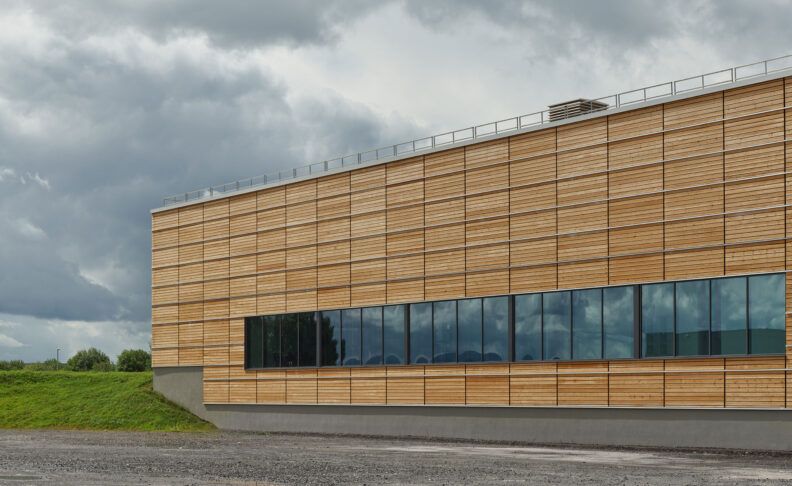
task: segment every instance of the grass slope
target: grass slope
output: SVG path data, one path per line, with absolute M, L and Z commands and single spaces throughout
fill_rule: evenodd
M 48 372 L 10 371 L 0 373 L 0 428 L 37 429 L 41 428 L 60 429 L 136 430 L 155 431 L 205 431 L 215 429 L 212 425 L 199 419 L 183 408 L 169 401 L 152 389 L 152 373 L 90 372 Z

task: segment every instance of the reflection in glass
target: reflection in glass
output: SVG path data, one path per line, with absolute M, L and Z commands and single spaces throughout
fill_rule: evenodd
M 605 359 L 631 358 L 634 354 L 634 291 L 632 285 L 623 287 L 613 287 L 603 289 L 603 305 L 604 355 Z
M 400 305 L 385 306 L 383 310 L 384 330 L 384 347 L 385 365 L 404 364 L 404 341 L 405 323 L 404 306 Z
M 515 353 L 515 359 L 519 361 L 541 360 L 541 294 L 529 294 L 527 295 L 518 295 L 514 297 L 514 323 L 515 335 L 514 339 Z
M 509 359 L 508 350 L 508 297 L 505 296 L 501 297 L 489 297 L 483 299 L 483 361 L 505 361 Z
M 762 353 L 784 353 L 785 349 L 785 276 L 781 274 L 754 276 L 748 278 L 749 314 L 748 320 L 749 326 L 749 353 L 753 354 Z
M 280 361 L 280 316 L 276 315 L 264 316 L 262 318 L 264 326 L 264 367 L 277 367 L 281 366 Z
M 297 314 L 286 314 L 282 316 L 281 334 L 282 364 L 283 367 L 294 367 L 298 366 L 298 329 Z
M 747 298 L 747 287 L 746 278 L 742 277 L 733 278 L 717 279 L 711 281 L 711 353 L 715 355 L 746 354 L 747 350 L 747 314 L 746 310 Z
M 683 356 L 709 355 L 709 280 L 703 280 L 697 281 L 677 282 L 676 288 L 676 355 Z
M 342 355 L 342 364 L 345 366 L 361 365 L 361 309 L 356 309 L 346 309 L 342 310 L 342 326 L 341 331 Z
M 298 366 L 316 366 L 316 314 L 313 312 L 307 312 L 298 314 L 299 330 L 299 359 Z
M 570 292 L 555 292 L 543 294 L 543 344 L 544 354 L 543 359 L 548 360 L 565 360 L 570 359 L 571 350 L 570 327 L 571 314 L 570 303 Z
M 263 320 L 259 317 L 245 317 L 246 333 L 246 350 L 245 354 L 246 360 L 245 366 L 248 368 L 259 368 L 263 367 Z
M 382 353 L 383 341 L 383 332 L 382 307 L 370 307 L 362 309 L 362 362 L 366 365 L 380 365 L 383 361 Z
M 456 301 L 445 301 L 433 303 L 433 331 L 434 335 L 433 342 L 433 362 L 438 363 L 449 363 L 457 361 L 456 350 L 457 345 L 456 318 Z
M 432 351 L 432 303 L 410 304 L 410 363 L 415 364 L 425 364 L 430 362 Z
M 661 357 L 674 355 L 674 283 L 666 283 L 662 284 L 642 285 L 642 321 L 642 357 Z
M 572 296 L 573 303 L 572 308 L 572 359 L 600 359 L 602 355 L 602 294 L 601 289 L 588 289 L 584 290 L 573 291 Z
M 341 318 L 340 311 L 324 311 L 321 313 L 322 321 L 321 331 L 322 347 L 322 366 L 337 366 L 341 364 Z
M 481 299 L 467 299 L 458 301 L 458 322 L 459 362 L 477 362 L 482 361 L 482 310 Z

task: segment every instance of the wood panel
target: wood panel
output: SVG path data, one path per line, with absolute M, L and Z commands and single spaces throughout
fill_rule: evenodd
M 350 368 L 318 368 L 318 403 L 341 404 L 346 404 L 350 403 Z
M 317 369 L 291 369 L 286 371 L 287 384 L 286 385 L 286 403 L 317 403 Z
M 608 405 L 615 407 L 659 407 L 664 405 L 664 362 L 660 360 L 642 360 L 640 361 L 610 361 L 609 366 L 610 374 L 608 378 Z
M 425 404 L 465 404 L 465 365 L 435 365 L 435 366 L 425 366 Z
M 466 404 L 472 404 L 501 405 L 509 405 L 509 364 L 494 364 L 492 365 L 465 365 L 466 371 L 465 383 L 466 391 Z
M 386 367 L 362 367 L 360 368 L 351 368 L 350 372 L 351 378 L 351 403 L 356 404 L 382 404 L 386 403 Z
M 558 363 L 558 405 L 608 405 L 608 362 L 569 362 L 567 363 Z
M 557 363 L 514 363 L 510 365 L 511 375 L 509 379 L 510 405 L 557 406 Z
M 257 373 L 257 390 L 256 403 L 286 403 L 286 370 L 259 370 Z
M 203 385 L 203 401 L 206 403 L 229 403 L 229 381 L 212 381 L 204 380 Z
M 666 373 L 665 384 L 665 405 L 670 407 L 685 406 L 724 407 L 724 374 L 718 370 L 724 370 L 724 359 L 717 358 L 715 359 L 691 359 L 667 360 L 665 364 Z M 682 371 L 675 374 L 674 371 Z
M 404 367 L 386 367 L 387 385 L 387 403 L 392 404 L 424 404 L 424 366 L 406 366 Z
M 725 376 L 725 407 L 784 407 L 786 398 L 785 383 L 785 373 L 781 371 L 766 371 L 776 369 L 782 370 L 785 366 L 785 357 L 774 357 L 772 358 L 726 358 L 725 363 L 725 369 L 728 370 Z M 745 370 L 744 372 L 731 370 Z

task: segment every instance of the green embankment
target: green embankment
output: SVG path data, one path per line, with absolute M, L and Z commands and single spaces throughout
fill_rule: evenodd
M 0 373 L 0 428 L 39 429 L 141 430 L 148 431 L 206 431 L 215 429 L 210 425 L 152 390 L 152 373 L 92 372 L 57 372 L 9 371 Z

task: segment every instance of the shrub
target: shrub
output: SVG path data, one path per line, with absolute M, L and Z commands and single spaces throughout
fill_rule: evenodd
M 73 371 L 88 371 L 93 370 L 97 363 L 105 363 L 112 365 L 108 356 L 104 353 L 93 347 L 87 350 L 83 350 L 79 351 L 67 361 L 67 368 Z
M 25 366 L 24 362 L 20 360 L 12 360 L 10 361 L 0 361 L 0 371 L 22 370 Z
M 93 367 L 92 367 L 91 371 L 102 372 L 108 372 L 115 371 L 115 366 L 110 362 L 99 361 L 99 362 L 94 363 Z
M 117 365 L 117 370 L 124 372 L 132 372 L 151 371 L 151 355 L 144 350 L 139 349 L 137 350 L 125 350 L 118 356 Z
M 34 371 L 48 371 L 63 370 L 67 369 L 63 363 L 59 363 L 54 359 L 49 359 L 42 362 L 31 363 L 23 367 L 25 370 Z

